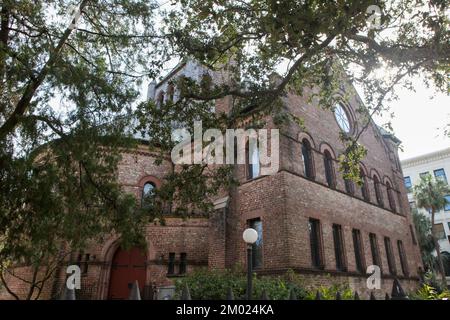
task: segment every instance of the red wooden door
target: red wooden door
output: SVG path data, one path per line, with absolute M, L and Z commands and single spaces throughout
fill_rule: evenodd
M 135 280 L 138 280 L 140 292 L 142 298 L 146 275 L 145 261 L 146 259 L 144 252 L 138 248 L 133 248 L 126 251 L 118 248 L 114 256 L 112 262 L 110 279 L 108 299 L 112 299 L 116 300 L 120 299 L 128 299 L 131 287 Z

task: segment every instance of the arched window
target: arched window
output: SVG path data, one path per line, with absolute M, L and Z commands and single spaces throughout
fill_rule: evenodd
M 158 94 L 157 100 L 156 102 L 158 106 L 162 106 L 164 102 L 164 91 L 161 90 Z
M 361 193 L 364 200 L 368 201 L 370 200 L 370 196 L 367 183 L 367 179 L 363 169 L 361 167 L 360 170 L 361 188 Z
M 303 139 L 302 142 L 302 156 L 304 167 L 304 173 L 307 178 L 312 179 L 314 178 L 313 161 L 311 144 L 310 143 L 307 139 Z
M 256 141 L 255 141 L 253 146 L 251 147 L 250 148 L 250 143 L 247 143 L 246 153 L 247 155 L 247 165 L 248 163 L 247 169 L 247 175 L 248 179 L 253 179 L 259 176 L 260 174 L 260 167 L 259 150 Z
M 167 91 L 167 95 L 168 99 L 169 102 L 173 102 L 174 100 L 174 96 L 175 88 L 173 84 L 171 84 L 173 83 L 169 84 Z
M 326 180 L 329 187 L 334 188 L 335 186 L 335 179 L 333 161 L 332 156 L 328 150 L 325 150 L 324 155 L 324 163 Z
M 386 184 L 387 188 L 387 191 L 389 206 L 392 211 L 396 212 L 396 206 L 394 196 L 394 190 L 393 190 L 391 185 L 389 181 L 388 180 Z
M 354 195 L 355 191 L 354 183 L 353 180 L 349 179 L 344 179 L 345 187 L 347 193 L 353 195 Z
M 143 207 L 147 207 L 151 206 L 154 197 L 156 186 L 151 182 L 146 182 L 143 187 L 142 191 L 141 200 L 141 206 Z
M 375 176 L 374 174 L 373 178 L 375 191 L 377 204 L 381 206 L 383 206 L 383 200 L 381 188 L 380 182 L 376 174 Z

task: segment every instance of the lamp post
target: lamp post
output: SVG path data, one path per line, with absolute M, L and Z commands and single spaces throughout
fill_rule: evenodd
M 258 238 L 258 234 L 256 230 L 252 228 L 247 228 L 243 233 L 243 239 L 247 244 L 247 299 L 251 301 L 252 295 L 252 268 L 253 270 L 252 261 L 252 245 L 256 242 Z

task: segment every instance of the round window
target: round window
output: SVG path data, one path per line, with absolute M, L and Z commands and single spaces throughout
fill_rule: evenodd
M 343 106 L 339 103 L 335 106 L 334 114 L 337 122 L 339 126 L 344 132 L 349 133 L 351 128 L 349 118 L 347 113 Z

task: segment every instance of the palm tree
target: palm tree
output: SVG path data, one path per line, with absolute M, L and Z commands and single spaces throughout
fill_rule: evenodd
M 432 231 L 431 233 L 438 260 L 439 271 L 442 277 L 443 288 L 447 287 L 444 268 L 439 245 L 436 233 L 435 218 L 435 213 L 443 209 L 447 203 L 445 196 L 450 193 L 450 189 L 447 183 L 442 180 L 432 178 L 431 175 L 426 175 L 421 178 L 420 183 L 414 187 L 414 194 L 418 207 L 426 209 L 431 215 L 431 225 Z

